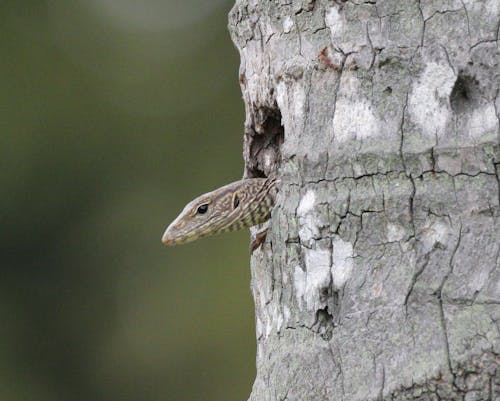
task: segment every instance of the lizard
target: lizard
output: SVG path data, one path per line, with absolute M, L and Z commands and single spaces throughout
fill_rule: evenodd
M 203 237 L 214 235 L 220 233 L 239 230 L 261 224 L 269 220 L 276 199 L 278 179 L 274 178 L 248 178 L 231 183 L 199 196 L 187 204 L 175 220 L 168 226 L 163 235 L 162 242 L 170 246 L 187 243 Z M 250 246 L 251 253 L 266 241 L 267 229 L 257 233 Z

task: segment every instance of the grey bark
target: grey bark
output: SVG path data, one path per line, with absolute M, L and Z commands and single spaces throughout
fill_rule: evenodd
M 292 1 L 238 0 L 230 14 L 229 29 L 241 56 L 240 81 L 246 108 L 244 156 L 247 177 L 278 174 L 282 181 L 266 244 L 252 256 L 252 290 L 255 301 L 257 341 L 257 373 L 250 401 L 394 400 L 491 400 L 500 398 L 500 347 L 498 321 L 500 316 L 499 221 L 499 75 L 498 56 L 499 0 Z

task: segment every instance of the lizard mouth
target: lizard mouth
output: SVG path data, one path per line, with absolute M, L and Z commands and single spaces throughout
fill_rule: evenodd
M 171 232 L 173 231 L 170 225 L 165 231 L 163 235 L 161 240 L 163 244 L 168 245 L 174 245 L 177 243 L 175 233 Z
M 163 244 L 168 245 L 173 245 L 175 244 L 175 240 L 172 239 L 164 235 L 163 234 L 162 240 L 161 240 Z
M 163 244 L 170 246 L 187 243 L 195 240 L 196 236 L 185 235 L 181 235 L 176 227 L 172 223 L 165 231 L 163 235 L 161 240 Z

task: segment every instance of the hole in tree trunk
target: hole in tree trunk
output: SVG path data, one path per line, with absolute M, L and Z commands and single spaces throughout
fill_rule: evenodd
M 246 164 L 247 176 L 251 178 L 256 177 L 266 177 L 273 174 L 278 170 L 281 160 L 281 146 L 284 140 L 284 129 L 281 123 L 281 113 L 276 103 L 273 107 L 262 106 L 254 109 L 253 113 L 253 125 L 247 130 L 246 137 Z
M 316 332 L 324 339 L 322 340 L 328 341 L 332 338 L 333 334 L 333 330 L 335 326 L 333 316 L 329 311 L 327 305 L 325 307 L 316 311 L 316 321 L 312 328 Z
M 478 97 L 480 94 L 479 82 L 473 77 L 460 73 L 456 80 L 450 96 L 450 104 L 452 109 L 457 115 L 465 112 L 471 111 L 477 107 L 480 102 Z

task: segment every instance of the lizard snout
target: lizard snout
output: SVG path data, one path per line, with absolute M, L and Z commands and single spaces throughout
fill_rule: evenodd
M 170 225 L 165 231 L 162 237 L 162 243 L 164 243 L 166 245 L 175 245 L 176 241 L 176 236 L 172 227 L 172 225 Z

